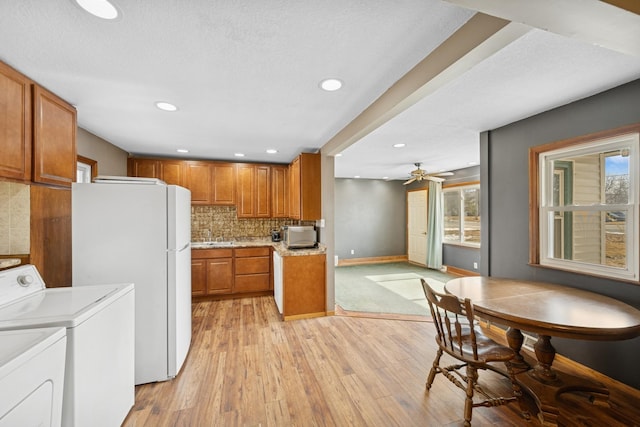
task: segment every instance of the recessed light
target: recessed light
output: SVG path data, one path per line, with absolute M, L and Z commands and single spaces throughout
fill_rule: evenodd
M 173 104 L 167 102 L 161 101 L 159 101 L 155 103 L 156 107 L 164 111 L 167 111 L 172 112 L 177 111 L 178 107 Z
M 406 146 L 406 144 L 402 143 L 397 143 L 392 145 L 394 146 L 392 147 L 397 148 L 402 148 Z
M 468 165 L 472 166 L 477 164 L 477 162 L 471 161 L 473 162 L 468 162 Z
M 97 17 L 108 20 L 112 20 L 118 18 L 118 10 L 113 4 L 106 0 L 75 0 L 77 4 L 81 7 L 86 11 Z
M 274 149 L 268 149 L 267 148 L 266 153 L 270 154 L 274 154 L 278 153 L 278 150 Z
M 390 177 L 386 176 L 381 179 L 385 180 L 388 180 L 389 178 Z
M 342 153 L 339 153 L 334 156 L 335 157 L 341 157 L 342 155 Z
M 243 157 L 246 155 L 242 153 L 234 153 L 234 156 L 237 157 Z
M 190 151 L 186 149 L 176 149 L 177 152 L 182 153 L 187 153 Z
M 339 90 L 342 86 L 343 85 L 342 81 L 336 78 L 329 78 L 320 82 L 320 86 L 323 90 L 328 91 L 334 91 Z
M 354 178 L 361 178 L 359 177 L 361 176 L 358 175 L 354 176 Z

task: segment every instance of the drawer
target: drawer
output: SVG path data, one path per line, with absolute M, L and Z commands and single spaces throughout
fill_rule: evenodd
M 235 257 L 247 257 L 266 256 L 270 256 L 270 247 L 250 247 L 246 248 L 235 248 Z
M 235 263 L 235 274 L 238 275 L 250 274 L 263 273 L 270 273 L 270 259 L 269 255 L 264 257 L 236 258 Z
M 233 249 L 229 248 L 225 248 L 223 249 L 192 249 L 191 256 L 192 259 L 222 258 L 232 258 L 233 254 Z
M 270 282 L 270 276 L 267 272 L 267 274 L 252 274 L 240 276 L 236 276 L 234 286 L 234 292 L 249 292 L 264 291 L 269 290 Z

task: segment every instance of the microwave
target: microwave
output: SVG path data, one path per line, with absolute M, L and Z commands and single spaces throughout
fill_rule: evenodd
M 282 240 L 287 248 L 312 248 L 317 247 L 317 234 L 315 226 L 287 226 L 283 228 L 283 233 Z

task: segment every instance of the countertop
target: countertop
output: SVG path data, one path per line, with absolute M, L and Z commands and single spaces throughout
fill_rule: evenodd
M 325 254 L 326 252 L 326 246 L 321 244 L 316 248 L 289 249 L 281 242 L 274 242 L 269 238 L 245 238 L 241 239 L 233 239 L 225 242 L 224 246 L 215 246 L 202 242 L 191 242 L 191 246 L 193 250 L 206 249 L 242 248 L 248 247 L 269 246 L 273 247 L 276 252 L 281 256 L 303 256 Z

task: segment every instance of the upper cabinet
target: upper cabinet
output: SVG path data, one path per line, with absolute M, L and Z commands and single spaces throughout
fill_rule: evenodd
M 32 122 L 31 99 L 31 80 L 4 64 L 0 61 L 0 153 L 0 176 L 20 180 L 29 180 L 31 176 L 31 134 Z
M 75 108 L 51 92 L 37 85 L 28 78 L 5 64 L 0 63 L 0 149 L 3 153 L 0 159 L 0 177 L 64 187 L 70 187 L 76 178 L 76 112 Z
M 288 167 L 283 165 L 271 165 L 271 217 L 276 218 L 287 218 L 289 213 L 288 208 L 288 203 L 289 199 L 288 192 L 289 185 L 288 184 Z
M 236 173 L 237 195 L 236 199 L 237 213 L 237 217 L 257 217 L 266 218 L 271 217 L 271 167 L 268 165 L 250 164 L 238 164 L 236 167 Z
M 233 163 L 214 162 L 216 163 L 212 163 L 212 174 L 213 178 L 212 187 L 213 192 L 212 197 L 211 204 L 218 205 L 236 205 L 236 172 L 235 174 L 236 165 Z
M 304 220 L 316 220 L 321 219 L 321 159 L 320 154 L 302 153 L 292 162 L 289 168 L 289 217 L 293 219 Z
M 191 201 L 193 205 L 213 205 L 236 206 L 238 218 L 289 218 L 303 220 L 316 220 L 321 218 L 321 154 L 301 153 L 290 165 L 268 164 L 234 163 L 216 161 L 140 158 L 129 158 L 128 173 L 131 176 L 159 178 L 170 184 L 182 185 L 191 191 Z

